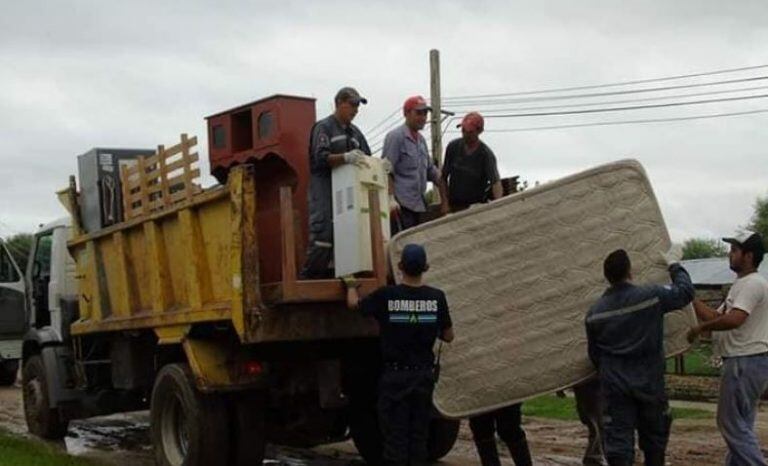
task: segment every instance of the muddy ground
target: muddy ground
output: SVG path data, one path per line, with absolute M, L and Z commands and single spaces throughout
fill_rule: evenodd
M 73 422 L 68 437 L 58 446 L 74 455 L 81 455 L 101 460 L 107 464 L 123 466 L 153 466 L 149 435 L 148 412 L 139 412 Z M 536 418 L 525 418 L 524 423 L 537 466 L 578 466 L 586 440 L 586 431 L 578 422 L 560 421 Z M 667 464 L 685 466 L 713 466 L 723 464 L 725 446 L 716 428 L 714 418 L 701 420 L 677 420 L 673 425 Z M 270 448 L 268 465 L 322 466 L 363 465 L 350 441 L 311 449 Z M 21 404 L 21 394 L 19 388 L 0 388 L 0 427 L 24 435 L 26 431 Z M 478 465 L 468 428 L 464 425 L 454 449 L 441 463 L 445 466 Z M 768 445 L 768 409 L 762 409 L 758 419 L 758 428 L 762 445 Z M 713 410 L 715 405 L 695 404 L 696 408 Z M 506 457 L 503 464 L 509 465 L 514 464 Z

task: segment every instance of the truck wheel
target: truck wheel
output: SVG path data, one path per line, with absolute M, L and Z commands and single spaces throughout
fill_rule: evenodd
M 433 462 L 438 460 L 448 454 L 454 445 L 457 439 L 460 426 L 460 420 L 452 420 L 441 418 L 433 418 L 430 424 L 430 429 L 428 443 L 428 448 L 429 460 Z
M 48 385 L 45 368 L 42 358 L 38 354 L 29 358 L 25 364 L 22 372 L 23 406 L 28 429 L 32 434 L 46 439 L 57 440 L 65 437 L 68 427 L 68 420 L 62 418 L 57 408 L 49 408 Z
M 230 401 L 229 405 L 230 425 L 232 429 L 230 451 L 231 459 L 228 464 L 235 466 L 261 466 L 264 460 L 266 445 L 266 428 L 265 423 L 266 403 L 265 392 L 252 392 L 235 395 Z
M 19 364 L 19 360 L 5 360 L 0 362 L 0 386 L 9 386 L 13 385 L 16 380 Z
M 170 364 L 163 367 L 157 375 L 152 393 L 150 413 L 151 421 L 151 435 L 155 454 L 156 464 L 160 466 L 223 466 L 228 464 L 229 429 L 227 419 L 226 405 L 222 397 L 202 394 L 195 388 L 194 379 L 187 364 Z

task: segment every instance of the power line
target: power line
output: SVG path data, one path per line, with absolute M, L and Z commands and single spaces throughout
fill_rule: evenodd
M 696 105 L 725 102 L 739 101 L 764 98 L 768 97 L 768 94 L 756 95 L 704 100 L 685 102 L 675 102 L 671 103 L 618 107 L 567 111 L 551 112 L 540 112 L 492 115 L 486 115 L 485 118 L 509 118 L 530 117 L 553 116 L 598 113 L 621 111 L 626 111 L 659 108 L 675 107 L 679 106 Z
M 501 100 L 482 100 L 461 102 L 460 105 L 499 105 L 530 102 L 561 100 L 610 96 L 636 94 L 652 92 L 660 92 L 672 90 L 693 88 L 758 81 L 767 80 L 768 76 L 753 77 L 711 82 L 669 86 L 665 86 L 641 89 L 634 89 L 618 91 L 591 93 L 575 94 L 560 96 L 531 97 L 525 98 Z
M 375 125 L 367 130 L 366 132 L 372 132 L 382 126 L 382 125 L 393 117 L 396 116 L 401 109 L 402 108 L 398 107 L 396 109 L 389 114 L 382 120 L 380 121 Z
M 533 131 L 562 129 L 577 128 L 595 126 L 605 126 L 652 123 L 686 121 L 691 120 L 710 119 L 724 117 L 738 116 L 768 113 L 768 109 L 762 109 L 747 111 L 710 114 L 684 117 L 659 118 L 653 119 L 624 120 L 620 121 L 557 125 L 516 128 L 498 129 L 486 129 L 483 133 L 507 133 Z M 458 133 L 459 131 L 453 130 L 448 133 Z
M 539 94 L 593 89 L 631 85 L 674 80 L 697 77 L 731 73 L 745 71 L 768 68 L 768 64 L 717 70 L 713 71 L 648 79 L 624 81 L 612 83 L 592 85 L 544 89 L 540 90 L 493 94 L 468 95 L 460 96 L 444 97 L 443 101 L 453 101 L 471 99 L 497 97 L 503 97 L 525 95 Z
M 756 86 L 745 88 L 724 90 L 672 95 L 670 96 L 663 96 L 634 99 L 630 99 L 606 101 L 557 105 L 523 107 L 500 109 L 463 109 L 455 110 L 456 113 L 466 113 L 472 111 L 479 111 L 483 113 L 518 111 L 541 110 L 605 105 L 664 100 L 712 95 L 720 95 L 724 94 L 768 89 L 768 86 Z

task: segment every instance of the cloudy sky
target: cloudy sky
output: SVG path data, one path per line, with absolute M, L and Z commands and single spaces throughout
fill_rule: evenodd
M 330 113 L 333 93 L 342 85 L 351 84 L 371 100 L 355 121 L 365 131 L 394 111 L 409 94 L 429 94 L 428 49 L 441 50 L 443 96 L 498 94 L 649 79 L 768 64 L 768 1 L 541 1 L 389 2 L 133 1 L 96 1 L 40 2 L 32 0 L 4 4 L 0 29 L 0 236 L 32 229 L 63 214 L 53 194 L 76 169 L 76 156 L 95 146 L 148 147 L 175 142 L 182 131 L 201 136 L 201 158 L 207 158 L 204 116 L 277 92 L 317 97 L 318 117 Z M 768 99 L 758 98 L 728 102 L 608 113 L 488 119 L 485 139 L 496 152 L 503 176 L 518 175 L 532 182 L 551 180 L 595 165 L 627 157 L 639 159 L 648 170 L 673 239 L 727 234 L 748 221 L 755 198 L 768 194 L 768 113 L 685 121 L 514 132 L 492 131 L 547 126 L 697 116 L 768 109 Z M 448 109 L 509 109 L 508 114 L 538 105 L 573 110 L 562 106 L 589 102 L 595 109 L 618 105 L 601 103 L 665 96 L 665 100 L 620 104 L 630 106 L 768 94 L 768 82 L 757 79 L 739 84 L 676 89 L 663 93 L 634 93 L 581 100 L 535 100 L 525 103 L 472 102 L 468 105 L 448 104 Z M 624 87 L 596 88 L 589 93 L 755 78 L 768 75 L 768 67 L 753 70 Z

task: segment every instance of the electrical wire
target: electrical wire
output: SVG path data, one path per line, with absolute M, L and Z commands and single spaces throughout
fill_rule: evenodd
M 690 78 L 717 75 L 768 68 L 768 64 L 759 65 L 735 68 L 724 69 L 712 71 L 672 76 L 647 79 L 624 81 L 602 84 L 543 89 L 539 90 L 512 92 L 508 93 L 455 96 L 443 97 L 443 102 L 471 99 L 527 95 L 585 90 L 594 89 L 660 82 Z
M 685 121 L 707 119 L 768 113 L 768 108 L 748 111 L 710 114 L 682 117 L 661 118 L 613 121 L 609 122 L 598 122 L 575 124 L 571 124 L 515 128 L 497 129 L 486 129 L 483 133 L 508 133 L 547 130 L 578 128 L 596 126 L 606 126 L 653 123 Z M 452 130 L 447 133 L 457 133 L 460 131 Z
M 553 116 L 599 113 L 621 111 L 627 111 L 660 108 L 665 108 L 692 105 L 697 105 L 726 102 L 742 101 L 756 99 L 767 98 L 768 94 L 735 97 L 703 100 L 686 102 L 677 102 L 661 104 L 630 106 L 592 109 L 552 112 L 540 112 L 492 115 L 486 115 L 485 118 L 509 118 L 530 117 Z

